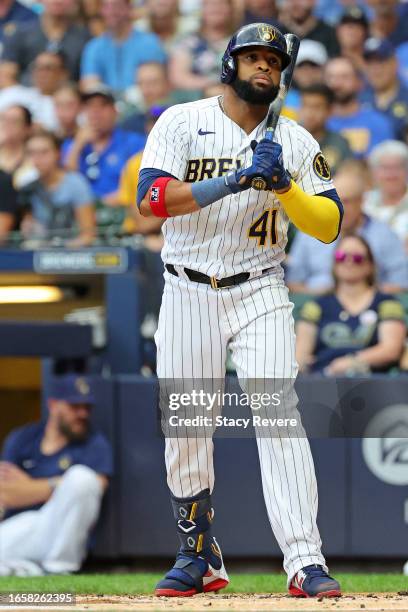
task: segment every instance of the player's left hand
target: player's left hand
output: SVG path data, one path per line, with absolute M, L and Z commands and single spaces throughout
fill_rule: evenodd
M 254 150 L 253 159 L 253 165 L 259 165 L 264 159 L 268 159 L 268 166 L 271 171 L 270 181 L 268 184 L 268 189 L 279 190 L 287 189 L 290 185 L 291 178 L 290 175 L 283 165 L 283 157 L 282 148 L 279 143 L 264 138 L 258 144 L 255 140 L 252 145 Z

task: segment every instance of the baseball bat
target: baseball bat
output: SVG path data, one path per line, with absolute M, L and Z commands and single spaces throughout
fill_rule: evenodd
M 265 138 L 273 141 L 274 135 L 281 111 L 285 102 L 286 96 L 291 84 L 300 44 L 299 37 L 289 32 L 285 37 L 287 45 L 287 52 L 291 59 L 290 63 L 281 74 L 280 87 L 279 92 L 277 97 L 270 106 L 268 113 L 266 124 L 266 131 Z M 264 190 L 266 187 L 266 181 L 261 177 L 253 177 L 251 185 L 255 190 Z

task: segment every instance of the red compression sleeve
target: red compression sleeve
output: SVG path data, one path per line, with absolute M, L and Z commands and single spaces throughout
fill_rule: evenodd
M 154 216 L 162 218 L 164 217 L 168 218 L 170 216 L 166 208 L 165 201 L 165 193 L 168 182 L 175 179 L 172 177 L 160 177 L 155 180 L 150 189 L 149 194 L 149 201 L 152 212 Z

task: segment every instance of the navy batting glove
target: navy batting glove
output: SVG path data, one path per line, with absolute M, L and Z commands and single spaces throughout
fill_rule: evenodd
M 289 187 L 291 179 L 290 175 L 283 165 L 283 157 L 282 148 L 279 143 L 266 139 L 262 139 L 255 147 L 253 156 L 252 165 L 261 169 L 260 176 L 265 177 L 265 171 L 267 174 L 267 188 L 275 190 L 280 190 Z

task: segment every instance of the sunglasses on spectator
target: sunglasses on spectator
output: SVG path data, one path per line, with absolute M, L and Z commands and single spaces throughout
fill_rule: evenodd
M 347 260 L 351 261 L 356 264 L 360 265 L 368 260 L 368 256 L 360 253 L 348 253 L 338 249 L 335 253 L 335 261 L 338 263 L 342 263 Z

